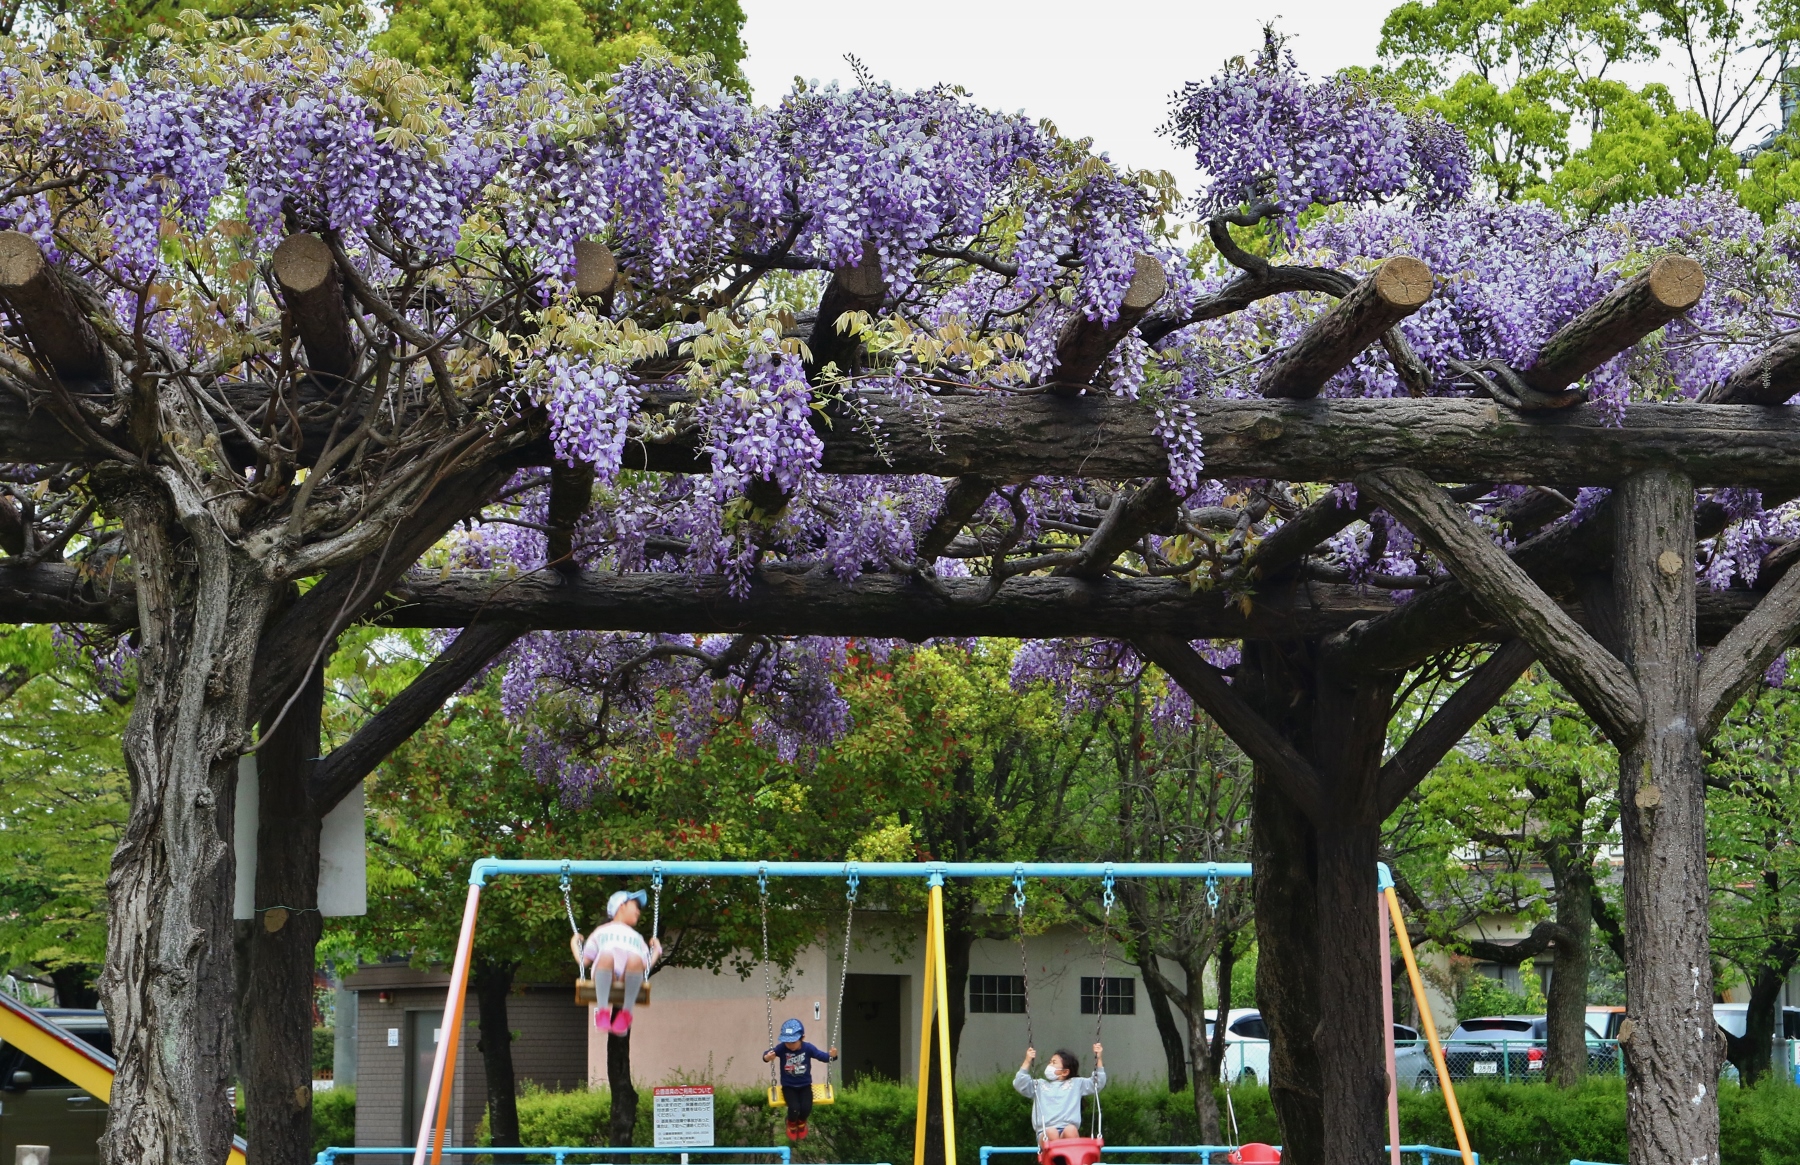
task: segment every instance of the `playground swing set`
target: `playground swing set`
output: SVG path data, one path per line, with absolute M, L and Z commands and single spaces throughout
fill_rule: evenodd
M 1012 882 L 1023 981 L 1028 1043 L 1034 1044 L 1024 924 L 1027 878 L 1100 879 L 1104 915 L 1110 921 L 1116 879 L 1169 878 L 1205 880 L 1210 904 L 1217 906 L 1219 879 L 1250 877 L 1251 866 L 1240 863 L 959 863 L 937 862 L 554 861 L 484 858 L 474 863 L 446 999 L 444 1038 L 438 1042 L 413 1155 L 414 1165 L 439 1165 L 444 1154 L 451 1093 L 481 894 L 489 879 L 502 875 L 558 877 L 577 952 L 576 1002 L 591 1005 L 600 1002 L 580 949 L 581 929 L 571 901 L 572 877 L 648 876 L 653 890 L 651 940 L 659 936 L 661 895 L 666 877 L 756 877 L 761 913 L 765 1008 L 771 1048 L 775 1043 L 773 976 L 768 931 L 770 877 L 843 877 L 847 885 L 844 945 L 832 1047 L 839 1044 L 858 889 L 863 877 L 923 878 L 929 892 L 924 963 L 913 1165 L 923 1165 L 927 1141 L 930 1072 L 936 1047 L 941 1087 L 943 1149 L 946 1162 L 956 1162 L 943 887 L 946 878 L 1009 878 Z M 1388 950 L 1390 918 L 1396 932 L 1463 1164 L 1476 1165 L 1387 866 L 1378 866 L 1380 949 Z M 983 1146 L 982 1155 L 1036 1152 L 1041 1165 L 1096 1165 L 1103 1152 L 1127 1153 L 1168 1147 L 1105 1146 L 1101 1094 L 1094 1090 L 1093 1136 L 1050 1140 L 1030 1150 Z M 1402 1152 L 1426 1148 L 1400 1145 L 1389 960 L 1383 956 L 1390 1165 L 1400 1165 Z M 1256 1143 L 1230 1149 L 1231 1160 L 1242 1165 L 1279 1160 L 1278 1149 Z M 829 1105 L 836 1099 L 828 1063 L 826 1080 L 812 1082 L 814 1105 Z M 767 1104 L 776 1108 L 786 1104 L 773 1066 Z M 616 1008 L 623 1000 L 624 983 L 615 975 L 607 1003 Z M 1105 1008 L 1104 996 L 1096 1000 L 1095 1042 L 1099 1044 Z M 1103 925 L 1101 954 L 1102 982 L 1110 943 L 1110 926 Z M 647 977 L 636 996 L 639 1006 L 651 1002 Z M 1189 1152 L 1223 1147 L 1184 1147 Z

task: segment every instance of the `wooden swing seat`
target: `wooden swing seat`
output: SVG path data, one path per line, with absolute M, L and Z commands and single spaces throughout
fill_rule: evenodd
M 579 1005 L 591 1005 L 597 1002 L 597 995 L 594 982 L 591 978 L 578 978 L 575 985 L 575 1002 Z M 622 980 L 616 976 L 611 985 L 609 1007 L 616 1009 L 624 1003 L 624 989 Z M 651 990 L 648 978 L 640 986 L 637 1002 L 637 1006 L 647 1006 L 651 1001 Z
M 835 1104 L 834 1086 L 829 1082 L 813 1082 L 811 1086 L 814 1106 Z M 785 1107 L 787 1102 L 781 1086 L 770 1086 L 767 1090 L 767 1098 L 769 1107 Z

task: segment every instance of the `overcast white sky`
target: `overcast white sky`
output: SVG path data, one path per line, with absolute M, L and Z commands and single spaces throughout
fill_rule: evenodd
M 843 0 L 743 0 L 749 54 L 745 67 L 758 101 L 777 102 L 797 74 L 809 80 L 850 82 L 844 54 L 856 54 L 878 78 L 911 89 L 942 82 L 958 83 L 991 108 L 1048 118 L 1070 137 L 1091 136 L 1117 163 L 1170 170 L 1187 194 L 1193 194 L 1196 178 L 1190 158 L 1154 132 L 1166 117 L 1169 96 L 1185 82 L 1206 80 L 1229 57 L 1254 53 L 1261 45 L 1261 25 L 1272 18 L 1286 35 L 1303 71 L 1320 78 L 1352 64 L 1374 64 L 1380 24 L 1398 0 L 1103 0 L 901 0 L 862 4 Z M 1615 76 L 1637 86 L 1653 79 L 1669 85 L 1680 99 L 1687 85 L 1675 62 L 1669 59 L 1615 70 Z M 1768 127 L 1759 123 L 1751 140 Z
M 797 74 L 809 80 L 850 82 L 844 54 L 857 55 L 878 78 L 911 89 L 943 81 L 961 84 L 986 106 L 1052 120 L 1068 137 L 1090 136 L 1119 163 L 1171 170 L 1185 193 L 1193 193 L 1194 173 L 1190 158 L 1154 132 L 1166 117 L 1168 97 L 1186 81 L 1206 80 L 1229 56 L 1253 54 L 1260 45 L 1262 23 L 1276 17 L 1304 71 L 1321 77 L 1348 65 L 1373 63 L 1381 21 L 1398 0 L 1289 0 L 1227 4 L 1211 0 L 1119 0 L 1077 4 L 1064 0 L 900 0 L 883 3 L 846 3 L 841 0 L 743 0 L 749 55 L 745 67 L 758 101 L 778 101 Z

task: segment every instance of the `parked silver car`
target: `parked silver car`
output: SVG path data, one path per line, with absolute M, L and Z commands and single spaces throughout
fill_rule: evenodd
M 98 1165 L 97 1143 L 106 1121 L 107 1105 L 17 1048 L 0 1042 L 0 1162 L 13 1163 L 20 1145 L 49 1145 L 51 1165 Z M 38 1013 L 103 1053 L 111 1054 L 111 1038 L 103 1013 L 97 1010 L 45 1009 Z

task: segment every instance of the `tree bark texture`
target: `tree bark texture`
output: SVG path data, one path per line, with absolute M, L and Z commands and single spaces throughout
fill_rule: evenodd
M 100 1145 L 106 1165 L 224 1161 L 233 1131 L 227 1093 L 232 1055 L 233 952 L 231 947 L 234 874 L 231 839 L 238 757 L 246 736 L 248 695 L 257 639 L 274 599 L 274 588 L 255 565 L 240 556 L 201 506 L 177 507 L 137 482 L 109 483 L 138 574 L 139 691 L 122 745 L 133 802 L 108 880 L 109 947 L 100 986 L 120 1065 L 111 1096 L 109 1125 Z
M 1320 1165 L 1324 1161 L 1323 1068 L 1314 1037 L 1324 1013 L 1316 969 L 1320 952 L 1317 890 L 1318 842 L 1313 824 L 1259 764 L 1254 769 L 1252 825 L 1254 915 L 1258 946 L 1256 1000 L 1270 1032 L 1270 1098 L 1283 1132 L 1284 1161 L 1291 1165 Z M 1311 744 L 1310 684 L 1300 680 L 1279 648 L 1269 643 L 1245 642 L 1238 683 L 1246 700 L 1296 745 L 1307 750 Z
M 1559 392 L 1650 333 L 1689 310 L 1704 292 L 1706 281 L 1701 264 L 1684 255 L 1665 255 L 1654 261 L 1648 269 L 1618 285 L 1613 291 L 1558 330 L 1538 351 L 1531 367 L 1521 374 L 1526 383 L 1537 392 L 1551 394 Z
M 1297 340 L 1266 365 L 1256 387 L 1264 397 L 1302 399 L 1316 397 L 1327 381 L 1393 326 L 1423 306 L 1432 291 L 1433 277 L 1427 265 L 1414 257 L 1400 256 L 1388 259 L 1322 315 Z
M 1644 698 L 1646 727 L 1641 737 L 1620 750 L 1629 1031 L 1621 1033 L 1628 1084 L 1627 1130 L 1632 1161 L 1716 1165 L 1719 1160 L 1717 1084 L 1718 1056 L 1709 942 L 1703 765 L 1698 727 L 1693 555 L 1693 484 L 1678 474 L 1648 471 L 1621 486 L 1614 577 L 1622 652 Z
M 1727 1036 L 1727 1057 L 1738 1070 L 1743 1087 L 1752 1087 L 1770 1073 L 1772 1065 L 1773 1042 L 1779 1033 L 1777 1004 L 1794 966 L 1794 948 L 1790 941 L 1786 946 L 1785 961 L 1760 966 L 1751 980 L 1751 992 L 1747 1005 L 1745 1034 L 1741 1037 Z
M 1188 1083 L 1188 1051 L 1182 1031 L 1176 1020 L 1169 998 L 1150 974 L 1143 974 L 1143 983 L 1165 1059 L 1167 1088 L 1172 1095 L 1184 1090 Z M 1138 958 L 1141 970 L 1144 959 L 1154 959 L 1155 955 L 1140 945 Z M 1213 1141 L 1203 1141 L 1203 1143 L 1220 1143 Z
M 1368 470 L 1397 466 L 1415 468 L 1441 481 L 1495 481 L 1548 486 L 1615 485 L 1630 474 L 1649 468 L 1681 469 L 1701 484 L 1793 489 L 1800 484 L 1800 411 L 1741 405 L 1643 404 L 1628 406 L 1619 425 L 1587 406 L 1524 414 L 1483 399 L 1437 397 L 1418 399 L 1209 400 L 1193 402 L 1195 424 L 1204 441 L 1208 476 L 1342 482 Z M 856 425 L 840 423 L 823 433 L 823 472 L 865 474 L 922 473 L 948 477 L 977 473 L 1005 483 L 1047 473 L 1110 480 L 1167 475 L 1168 459 L 1149 406 L 1091 392 L 1070 400 L 1050 395 L 1010 398 L 947 396 L 933 399 L 930 419 L 888 401 L 868 402 L 884 433 L 880 451 Z M 683 438 L 664 444 L 627 443 L 627 467 L 680 472 L 704 471 L 695 440 Z M 24 461 L 9 450 L 14 414 L 0 406 L 0 453 Z M 549 462 L 547 443 L 536 458 Z
M 312 1059 L 314 967 L 323 922 L 317 906 L 321 817 L 308 794 L 309 776 L 319 752 L 323 690 L 321 673 L 316 671 L 303 683 L 296 701 L 277 725 L 267 725 L 257 753 L 259 812 L 253 918 L 249 927 L 248 970 L 241 1014 L 245 1029 L 247 1135 L 252 1165 L 305 1165 L 312 1160 Z
M 1546 1000 L 1547 1026 L 1545 1072 L 1548 1082 L 1565 1087 L 1576 1085 L 1588 1072 L 1586 1009 L 1593 923 L 1592 912 L 1593 872 L 1579 835 L 1568 844 L 1549 847 L 1544 855 L 1552 875 L 1556 897 L 1557 936 L 1554 943 L 1552 976 Z
M 1381 989 L 1381 959 L 1370 918 L 1377 906 L 1376 868 L 1382 820 L 1378 788 L 1389 710 L 1399 676 L 1361 677 L 1347 683 L 1328 673 L 1320 675 L 1317 687 L 1312 760 L 1326 787 L 1329 819 L 1315 823 L 1318 851 L 1318 946 L 1313 958 L 1319 976 L 1322 1023 L 1317 1040 L 1322 1076 L 1322 1112 L 1327 1165 L 1349 1165 L 1378 1159 L 1386 1142 L 1384 1110 L 1387 1082 Z
M 1704 486 L 1736 485 L 1768 491 L 1800 489 L 1800 410 L 1749 405 L 1639 404 L 1625 408 L 1621 424 L 1586 406 L 1523 414 L 1483 399 L 1438 397 L 1415 399 L 1212 400 L 1192 402 L 1195 424 L 1204 442 L 1209 476 L 1343 482 L 1371 469 L 1413 467 L 1440 481 L 1494 481 L 1547 486 L 1611 486 L 1644 469 L 1680 470 Z M 1170 464 L 1150 405 L 1090 392 L 1069 400 L 1049 394 L 1011 398 L 946 396 L 933 399 L 929 418 L 892 401 L 867 401 L 884 434 L 879 448 L 856 423 L 841 422 L 824 431 L 822 469 L 826 473 L 984 475 L 1005 483 L 1050 474 L 1108 480 L 1166 476 Z M 47 409 L 31 410 L 10 394 L 0 394 L 0 460 L 26 462 L 82 461 L 92 455 Z M 706 472 L 696 434 L 649 444 L 630 441 L 625 450 L 626 467 L 673 472 Z M 518 463 L 549 465 L 553 455 L 547 440 L 520 450 Z M 250 412 L 268 394 L 259 386 L 251 386 Z M 227 457 L 236 457 L 229 432 L 223 440 Z
M 608 1085 L 610 1092 L 610 1103 L 608 1144 L 612 1146 L 632 1146 L 639 1096 L 632 1081 L 630 1063 L 630 1032 L 624 1035 L 608 1035 L 606 1056 Z
M 516 1081 L 511 1046 L 513 1036 L 509 1026 L 508 1002 L 518 964 L 485 957 L 476 960 L 470 981 L 477 998 L 479 1030 L 478 1045 L 486 1075 L 491 1144 L 500 1147 L 518 1147 L 520 1143 Z
M 1236 943 L 1233 935 L 1220 943 L 1215 953 L 1217 1016 L 1213 1030 L 1209 1035 L 1204 1020 L 1204 997 L 1196 1001 L 1194 1014 L 1189 1025 L 1190 1056 L 1195 1067 L 1194 1100 L 1197 1120 L 1203 1136 L 1219 1138 L 1203 1143 L 1224 1144 L 1224 1131 L 1215 1086 L 1224 1076 L 1226 1051 L 1225 1034 L 1233 1001 L 1231 988 L 1236 959 Z M 1203 981 L 1204 966 L 1189 968 L 1189 982 Z

